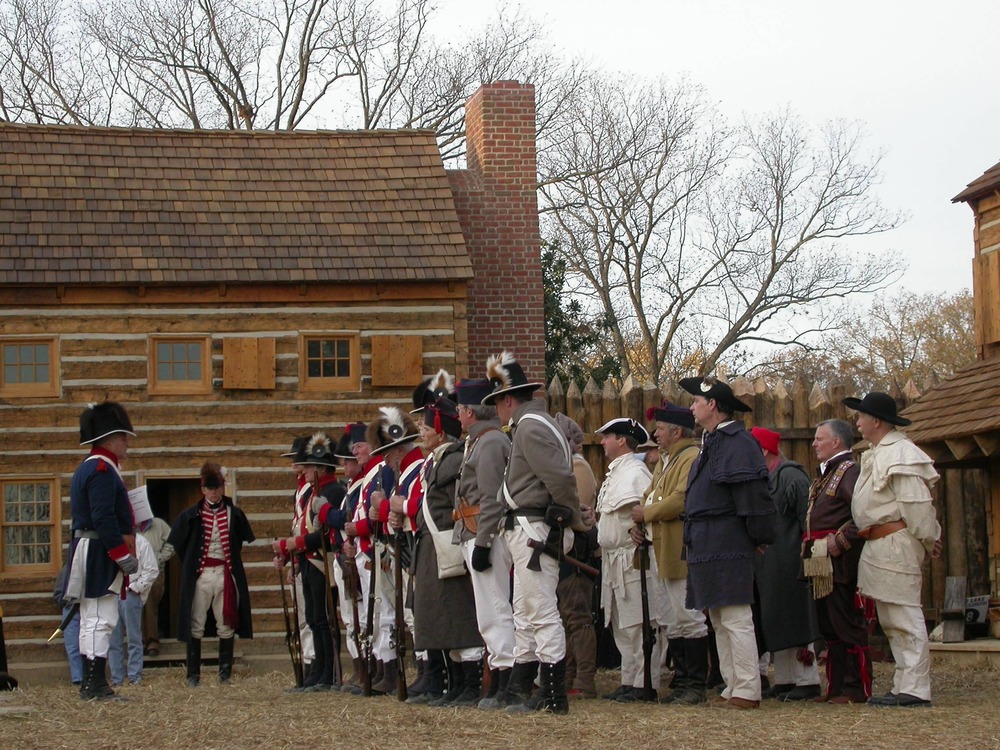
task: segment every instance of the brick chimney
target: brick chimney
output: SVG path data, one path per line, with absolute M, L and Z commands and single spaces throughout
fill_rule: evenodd
M 467 169 L 449 172 L 455 203 L 475 275 L 468 287 L 468 372 L 471 377 L 484 377 L 486 357 L 505 348 L 513 352 L 530 380 L 544 383 L 544 306 L 536 187 L 537 183 L 534 86 L 510 81 L 500 81 L 483 86 L 466 102 Z

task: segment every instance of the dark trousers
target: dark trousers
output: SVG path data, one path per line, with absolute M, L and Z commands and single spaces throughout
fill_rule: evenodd
M 857 700 L 863 700 L 870 692 L 870 662 L 868 656 L 868 634 L 863 608 L 857 606 L 856 585 L 834 583 L 832 594 L 815 601 L 819 629 L 828 646 L 827 674 L 829 682 L 828 696 L 846 695 Z
M 333 684 L 333 661 L 334 655 L 331 626 L 327 611 L 326 575 L 306 559 L 301 558 L 302 582 L 306 621 L 312 631 L 316 653 L 314 671 L 317 675 L 316 681 L 321 684 Z
M 589 693 L 596 693 L 595 679 L 597 655 L 597 643 L 592 606 L 594 590 L 594 581 L 584 574 L 571 573 L 558 582 L 557 591 L 558 608 L 566 633 L 567 648 L 566 655 L 566 665 L 567 683 L 570 689 L 577 689 Z

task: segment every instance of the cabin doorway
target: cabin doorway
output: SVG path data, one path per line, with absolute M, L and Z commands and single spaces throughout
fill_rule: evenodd
M 192 477 L 146 478 L 147 495 L 154 515 L 163 519 L 172 526 L 181 512 L 196 503 L 201 498 L 200 477 Z M 181 573 L 181 561 L 176 553 L 166 564 L 163 598 L 160 603 L 158 618 L 161 638 L 176 638 Z

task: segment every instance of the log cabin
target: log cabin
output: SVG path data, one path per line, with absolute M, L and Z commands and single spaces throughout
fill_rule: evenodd
M 347 422 L 372 420 L 379 405 L 405 405 L 415 384 L 442 367 L 460 376 L 483 376 L 486 356 L 505 345 L 512 348 L 533 379 L 544 376 L 543 310 L 536 186 L 534 89 L 529 85 L 501 81 L 481 87 L 466 104 L 467 167 L 447 170 L 430 130 L 303 132 L 110 129 L 0 123 L 0 486 L 0 595 L 11 662 L 65 663 L 61 643 L 44 644 L 60 619 L 50 593 L 69 541 L 69 483 L 86 450 L 78 445 L 78 416 L 87 403 L 109 398 L 126 405 L 137 433 L 123 471 L 129 488 L 146 485 L 154 512 L 169 521 L 200 496 L 198 469 L 209 458 L 228 468 L 227 493 L 247 512 L 258 541 L 246 552 L 256 638 L 239 645 L 246 658 L 283 650 L 282 603 L 269 549 L 271 539 L 288 534 L 293 480 L 284 453 L 295 436 L 324 428 L 338 437 Z M 177 560 L 168 565 L 160 628 L 168 639 L 176 633 Z

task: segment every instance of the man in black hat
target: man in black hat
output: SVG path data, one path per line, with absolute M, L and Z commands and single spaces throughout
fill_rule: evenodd
M 329 509 L 340 509 L 346 491 L 337 480 L 336 469 L 338 462 L 331 439 L 326 433 L 318 432 L 311 437 L 295 460 L 303 469 L 303 478 L 310 489 L 306 505 L 299 519 L 299 526 L 291 537 L 273 542 L 273 550 L 284 562 L 294 556 L 301 575 L 307 622 L 312 633 L 315 656 L 313 668 L 304 680 L 303 687 L 310 691 L 330 690 L 339 687 L 335 679 L 334 661 L 339 657 L 332 631 L 336 621 L 336 611 L 328 612 L 328 587 L 333 583 L 327 579 L 328 571 L 332 576 L 332 550 L 340 546 L 341 534 L 347 515 L 342 511 L 334 516 Z
M 646 538 L 651 538 L 658 572 L 664 584 L 669 603 L 665 630 L 675 671 L 673 690 L 662 702 L 682 705 L 696 705 L 705 701 L 708 658 L 708 632 L 705 615 L 700 609 L 686 608 L 688 567 L 683 555 L 683 520 L 685 492 L 690 470 L 699 453 L 699 445 L 694 433 L 695 422 L 691 410 L 666 403 L 647 410 L 647 419 L 653 421 L 655 439 L 660 449 L 661 459 L 656 465 L 643 503 L 632 508 L 633 542 L 640 543 Z
M 458 492 L 455 528 L 471 573 L 479 631 L 487 648 L 491 677 L 489 693 L 479 702 L 479 708 L 490 709 L 502 708 L 499 697 L 508 682 L 514 662 L 514 631 L 513 612 L 510 600 L 510 552 L 498 531 L 504 508 L 498 495 L 511 447 L 510 441 L 501 430 L 495 407 L 481 404 L 492 390 L 489 379 L 463 379 L 457 384 L 458 416 L 466 435 Z
M 754 709 L 760 706 L 761 688 L 756 637 L 752 618 L 754 554 L 757 547 L 774 541 L 774 505 L 768 490 L 768 472 L 759 446 L 741 422 L 733 420 L 736 412 L 749 412 L 751 408 L 737 399 L 728 385 L 714 378 L 694 377 L 681 380 L 678 384 L 694 397 L 691 410 L 696 423 L 704 429 L 701 452 L 692 469 L 685 498 L 684 539 L 687 553 L 688 573 L 687 608 L 707 608 L 716 636 L 722 675 L 727 684 L 717 704 L 732 709 Z
M 585 531 L 572 464 L 572 452 L 561 429 L 546 411 L 544 402 L 531 396 L 542 384 L 528 382 L 523 369 L 508 351 L 487 361 L 487 376 L 494 388 L 482 404 L 496 406 L 501 425 L 510 425 L 513 436 L 511 452 L 500 494 L 507 507 L 503 532 L 513 559 L 514 583 L 515 662 L 507 688 L 507 712 L 514 713 L 535 710 L 564 714 L 569 712 L 565 674 L 566 637 L 556 601 L 560 562 L 549 554 L 539 554 L 527 544 L 530 540 L 547 546 L 560 545 L 564 553 L 572 547 L 573 531 Z M 537 698 L 528 701 L 536 669 L 540 668 L 540 690 Z
M 630 533 L 633 526 L 632 511 L 641 504 L 651 478 L 650 472 L 635 453 L 636 447 L 648 439 L 648 433 L 638 422 L 629 418 L 618 418 L 610 421 L 595 431 L 600 436 L 605 455 L 610 461 L 607 473 L 598 493 L 596 510 L 598 515 L 598 543 L 602 551 L 601 576 L 601 605 L 605 615 L 605 626 L 610 626 L 618 649 L 622 657 L 619 688 L 604 698 L 623 702 L 645 701 L 643 635 L 644 615 L 642 603 L 642 575 L 634 565 L 636 545 Z M 666 593 L 656 572 L 655 560 L 649 557 L 649 568 L 645 571 L 649 622 L 654 631 L 666 620 L 667 608 Z M 659 690 L 661 666 L 661 643 L 658 638 L 654 643 L 650 661 L 651 685 L 654 690 Z
M 880 624 L 889 641 L 896 666 L 892 691 L 883 696 L 870 697 L 869 704 L 884 707 L 922 707 L 931 705 L 929 643 L 921 602 L 922 582 L 922 564 L 926 555 L 939 556 L 941 527 L 937 521 L 930 490 L 939 478 L 931 459 L 895 427 L 910 425 L 910 420 L 897 415 L 895 400 L 886 393 L 871 392 L 862 399 L 846 398 L 843 405 L 858 412 L 857 428 L 872 447 L 861 456 L 861 467 L 852 502 L 852 513 L 860 535 L 866 540 L 859 562 L 858 585 L 861 594 L 875 600 Z
M 118 403 L 107 401 L 87 408 L 80 417 L 80 445 L 91 445 L 90 453 L 73 474 L 70 491 L 71 531 L 73 536 L 66 597 L 80 602 L 79 646 L 84 662 L 84 674 L 80 689 L 80 698 L 102 700 L 119 698 L 107 683 L 105 671 L 111 634 L 118 622 L 120 593 L 140 567 L 135 553 L 133 513 L 120 468 L 128 453 L 129 441 L 135 434 L 125 409 Z
M 202 496 L 197 503 L 181 512 L 175 520 L 168 541 L 173 546 L 181 560 L 180 603 L 178 617 L 178 640 L 187 643 L 187 686 L 195 688 L 200 685 L 201 645 L 204 634 L 211 635 L 208 614 L 212 612 L 219 641 L 218 673 L 220 682 L 228 682 L 231 676 L 235 635 L 248 639 L 253 637 L 249 591 L 242 559 L 242 547 L 256 540 L 246 516 L 224 492 L 225 478 L 222 467 L 215 462 L 205 462 L 200 471 Z

